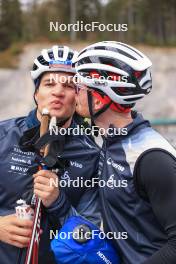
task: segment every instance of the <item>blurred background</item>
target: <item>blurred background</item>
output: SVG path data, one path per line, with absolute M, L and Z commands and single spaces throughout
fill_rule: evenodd
M 33 93 L 34 89 L 29 72 L 35 58 L 39 53 L 42 48 L 47 48 L 55 44 L 65 44 L 79 50 L 87 45 L 97 41 L 106 40 L 112 40 L 124 42 L 131 44 L 138 48 L 149 56 L 153 63 L 153 92 L 137 105 L 137 110 L 142 111 L 145 117 L 151 120 L 154 126 L 164 134 L 170 141 L 176 145 L 176 47 L 176 0 L 81 0 L 0 0 L 0 120 L 25 115 L 34 107 L 33 100 Z M 78 31 L 80 32 L 66 31 L 50 31 L 50 22 L 62 24 L 76 23 L 78 21 L 82 21 L 86 24 L 95 21 L 105 24 L 127 24 L 128 31 L 116 31 L 112 32 L 95 30 L 94 32 Z

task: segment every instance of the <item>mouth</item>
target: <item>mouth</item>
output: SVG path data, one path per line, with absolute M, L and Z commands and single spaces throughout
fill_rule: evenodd
M 63 107 L 63 103 L 59 100 L 53 100 L 50 104 L 52 109 L 61 109 Z

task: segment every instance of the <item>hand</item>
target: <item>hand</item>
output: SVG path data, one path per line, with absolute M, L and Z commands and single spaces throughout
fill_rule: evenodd
M 59 189 L 57 185 L 57 182 L 58 176 L 54 173 L 50 171 L 46 170 L 40 170 L 35 174 L 33 175 L 34 179 L 34 193 L 41 199 L 44 206 L 47 207 L 51 206 L 52 203 L 55 202 L 59 195 Z
M 17 217 L 14 213 L 13 215 L 9 215 L 1 217 L 0 218 L 0 241 L 2 241 L 11 245 L 21 248 L 27 247 L 30 241 L 30 236 L 31 238 L 33 224 L 32 220 L 26 220 L 17 218 Z

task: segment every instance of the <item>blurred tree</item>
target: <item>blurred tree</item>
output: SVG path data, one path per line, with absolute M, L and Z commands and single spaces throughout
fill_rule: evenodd
M 9 9 L 9 2 L 11 1 L 7 0 L 8 1 L 4 0 L 1 0 L 0 3 L 1 6 L 0 7 L 1 12 L 0 15 L 0 39 L 4 41 L 1 41 L 0 44 L 0 50 L 2 50 L 9 47 L 11 41 L 10 40 L 10 35 L 8 31 L 8 27 L 6 23 L 6 13 L 8 13 Z
M 83 21 L 84 23 L 85 24 L 97 21 L 101 21 L 101 17 L 102 13 L 101 5 L 99 0 L 95 0 L 91 1 L 87 0 L 81 1 L 83 0 L 77 0 L 77 20 L 79 21 Z M 92 34 L 92 37 L 100 35 L 100 32 L 94 31 L 96 32 L 88 32 L 84 30 L 77 33 L 80 39 L 84 40 L 88 39 Z
M 80 0 L 76 0 L 76 5 L 74 9 L 74 20 L 75 22 L 79 21 L 81 25 L 81 21 L 85 22 L 84 23 L 84 24 L 89 23 L 93 21 L 99 21 L 100 19 L 100 13 L 101 5 L 99 1 L 100 0 L 92 0 L 91 2 L 88 0 L 83 0 L 85 1 Z M 57 11 L 57 19 L 56 19 L 59 23 L 60 24 L 66 24 L 73 23 L 73 18 L 71 12 L 73 11 L 72 2 L 73 1 L 67 0 L 64 1 L 60 0 L 53 0 L 55 8 Z M 90 32 L 89 34 L 84 30 L 82 31 L 77 32 L 77 39 L 82 39 L 84 40 L 90 36 Z M 61 32 L 59 33 L 63 36 L 68 37 L 73 34 L 70 33 L 72 32 L 67 31 L 65 32 Z
M 70 9 L 70 22 L 71 24 L 75 24 L 76 22 L 76 14 L 77 16 L 76 11 L 76 7 L 77 1 L 75 0 L 71 0 L 69 1 Z M 73 30 L 71 30 L 70 35 L 70 40 L 73 42 L 76 40 L 77 32 Z
M 21 10 L 19 0 L 0 0 L 0 35 L 1 41 L 0 46 L 0 50 L 4 49 L 9 46 L 12 42 L 22 39 L 29 41 L 38 41 L 42 39 L 56 41 L 74 40 L 73 35 L 70 31 L 50 31 L 50 22 L 58 22 L 58 24 L 67 24 L 79 21 L 79 23 L 84 25 L 95 21 L 106 24 L 110 23 L 115 24 L 118 31 L 109 32 L 103 31 L 87 32 L 84 30 L 77 32 L 76 36 L 76 40 L 89 40 L 93 41 L 109 39 L 129 42 L 153 44 L 158 45 L 172 45 L 176 44 L 176 0 L 118 0 L 63 0 L 30 0 L 26 6 Z M 128 24 L 128 31 L 121 31 L 120 24 Z M 73 5 L 75 1 L 76 5 Z
M 2 40 L 0 43 L 0 50 L 6 49 L 7 48 L 11 45 L 10 44 L 21 39 L 22 35 L 22 14 L 19 1 L 17 0 L 0 0 L 0 10 L 1 8 L 0 17 L 0 39 Z
M 128 23 L 128 32 L 114 32 L 109 34 L 113 39 L 117 39 L 124 40 L 131 42 L 142 42 L 152 44 L 163 45 L 167 45 L 176 43 L 176 1 L 174 0 L 125 0 L 127 1 L 119 0 L 109 0 L 109 1 L 106 7 L 106 20 L 110 23 Z
M 107 23 L 118 24 L 123 24 L 123 23 L 127 24 L 127 17 L 126 10 L 127 6 L 126 1 L 120 0 L 110 0 L 108 4 L 105 7 L 106 21 Z M 126 31 L 124 34 L 122 31 L 118 31 L 118 32 L 113 31 L 108 33 L 109 37 L 114 40 L 118 40 L 125 41 L 125 35 L 127 35 Z

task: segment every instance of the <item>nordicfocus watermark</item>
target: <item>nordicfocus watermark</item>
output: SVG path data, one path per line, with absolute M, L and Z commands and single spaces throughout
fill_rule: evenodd
M 86 179 L 83 177 L 78 177 L 74 179 L 70 179 L 69 175 L 67 170 L 61 177 L 60 179 L 56 178 L 57 179 L 50 179 L 50 187 L 59 187 L 66 188 L 64 187 L 71 188 L 69 187 L 80 188 L 92 188 L 97 187 L 104 188 L 106 187 L 111 189 L 118 188 L 127 188 L 128 186 L 128 181 L 126 180 L 119 180 L 114 178 L 114 174 L 110 175 L 109 179 L 107 180 L 100 179 L 98 178 Z
M 98 31 L 102 32 L 106 31 L 111 32 L 120 32 L 118 31 L 126 32 L 128 29 L 128 24 L 111 24 L 113 23 L 105 24 L 98 21 L 93 21 L 89 23 L 84 23 L 84 21 L 75 21 L 77 22 L 73 24 L 69 23 L 71 24 L 59 23 L 57 20 L 56 22 L 50 21 L 49 24 L 49 29 L 52 33 L 52 31 L 60 32 L 58 31 L 64 32 L 68 32 L 73 31 L 77 32 L 81 31 L 82 32 L 84 31 L 89 32 L 93 32 Z
M 104 239 L 106 238 L 110 240 L 124 240 L 128 239 L 128 233 L 126 232 L 110 232 L 104 233 L 103 231 L 97 230 L 85 231 L 85 229 L 80 227 L 76 230 L 71 232 L 59 232 L 58 230 L 54 231 L 55 230 L 50 230 L 50 238 L 51 240 L 55 238 L 58 239 L 64 239 L 68 240 L 69 239 L 73 239 L 77 241 L 84 241 L 84 242 L 91 239 L 95 239 L 98 236 L 99 239 Z
M 50 136 L 55 135 L 60 135 L 64 136 L 66 135 L 70 136 L 71 135 L 75 136 L 84 135 L 93 136 L 97 134 L 98 132 L 98 135 L 103 136 L 107 135 L 108 136 L 123 136 L 128 134 L 128 132 L 127 128 L 122 128 L 110 127 L 106 129 L 102 127 L 94 126 L 89 127 L 85 127 L 82 125 L 77 125 L 74 127 L 70 127 L 66 128 L 62 127 L 61 128 L 56 125 L 53 125 L 49 130 Z
M 70 84 L 71 83 L 75 85 L 79 85 L 80 86 L 86 79 L 86 84 L 92 84 L 92 77 L 94 82 L 97 85 L 101 85 L 105 86 L 108 85 L 108 81 L 111 80 L 112 80 L 112 76 L 110 75 L 106 77 L 102 75 L 98 76 L 95 74 L 95 76 L 86 76 L 84 77 L 80 75 L 78 76 L 76 73 L 74 76 L 70 75 L 71 76 L 66 76 L 55 73 L 50 73 L 49 82 L 50 83 L 66 83 Z M 119 75 L 117 76 L 113 76 L 113 80 L 120 82 L 123 82 L 127 83 L 128 81 L 128 76 L 126 75 Z M 49 67 L 52 68 L 59 68 L 60 66 L 60 61 L 56 61 Z M 62 67 L 63 67 L 62 63 L 61 66 Z

